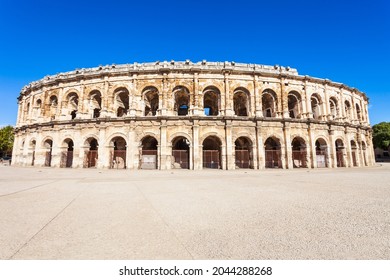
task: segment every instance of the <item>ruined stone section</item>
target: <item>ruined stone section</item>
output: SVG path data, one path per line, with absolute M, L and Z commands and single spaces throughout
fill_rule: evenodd
M 368 113 L 368 99 L 364 93 L 342 84 L 323 79 L 299 75 L 296 70 L 288 67 L 270 66 L 229 62 L 172 62 L 114 65 L 78 70 L 46 77 L 23 88 L 18 99 L 19 106 L 12 165 L 72 168 L 159 169 L 185 169 L 196 170 L 208 168 L 219 169 L 308 168 L 336 168 L 374 165 L 374 157 Z

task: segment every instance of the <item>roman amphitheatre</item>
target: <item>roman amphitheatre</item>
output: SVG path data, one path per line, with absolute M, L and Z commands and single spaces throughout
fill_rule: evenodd
M 18 166 L 114 169 L 188 169 L 192 170 L 213 169 L 231 170 L 235 169 L 296 168 L 327 168 L 372 166 L 374 162 L 371 130 L 368 113 L 368 98 L 363 92 L 343 84 L 325 79 L 299 75 L 296 69 L 287 67 L 237 63 L 200 61 L 195 63 L 187 60 L 181 62 L 171 61 L 100 66 L 52 75 L 31 83 L 22 89 L 18 98 L 18 113 L 12 164 Z

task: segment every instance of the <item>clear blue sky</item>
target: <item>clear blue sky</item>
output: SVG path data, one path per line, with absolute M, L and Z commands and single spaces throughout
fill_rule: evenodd
M 71 70 L 115 63 L 152 62 L 158 60 L 182 60 L 189 59 L 194 62 L 204 59 L 211 61 L 234 61 L 238 62 L 290 66 L 298 69 L 299 74 L 325 78 L 357 88 L 367 94 L 370 99 L 370 116 L 372 125 L 390 119 L 390 0 L 352 1 L 286 0 L 270 1 L 241 0 L 237 1 L 220 0 L 174 1 L 170 0 L 158 1 L 153 0 L 143 1 L 82 1 L 0 0 L 0 93 L 2 108 L 0 112 L 0 125 L 15 124 L 17 112 L 16 98 L 24 85 L 48 75 Z

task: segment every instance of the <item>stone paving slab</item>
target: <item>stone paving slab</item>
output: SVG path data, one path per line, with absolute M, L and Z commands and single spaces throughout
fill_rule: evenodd
M 163 171 L 32 168 L 0 166 L 0 259 L 390 259 L 390 163 L 367 168 L 299 170 L 237 170 L 233 171 L 211 170 L 196 171 L 182 170 Z

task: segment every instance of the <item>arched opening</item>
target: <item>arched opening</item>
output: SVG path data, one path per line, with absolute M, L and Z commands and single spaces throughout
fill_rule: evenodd
M 336 155 L 337 167 L 345 167 L 344 156 L 344 152 L 343 152 L 345 147 L 343 141 L 341 139 L 337 139 L 335 142 L 336 150 Z
M 110 159 L 111 159 L 110 167 L 112 168 L 121 169 L 125 169 L 126 167 L 126 157 L 127 145 L 126 140 L 122 137 L 117 136 L 119 137 L 115 137 L 111 140 L 111 144 L 113 147 L 113 151 L 111 151 L 111 155 Z
M 31 166 L 34 166 L 35 162 L 35 156 L 36 144 L 36 140 L 32 140 L 30 143 L 30 147 L 29 147 L 31 151 Z
M 277 98 L 275 92 L 274 92 L 270 90 L 267 90 L 262 93 L 262 106 L 263 116 L 266 117 L 275 117 L 275 113 L 277 105 Z
M 248 116 L 249 112 L 249 91 L 244 88 L 238 88 L 234 91 L 233 98 L 233 103 L 234 111 L 236 116 Z
M 61 167 L 65 167 L 68 168 L 72 167 L 73 163 L 74 145 L 74 143 L 72 139 L 67 138 L 67 139 L 64 140 L 64 145 L 66 150 L 62 152 L 61 163 Z
M 282 168 L 281 155 L 281 147 L 280 142 L 277 138 L 271 137 L 269 137 L 265 142 L 264 146 L 265 152 L 265 167 L 268 168 Z
M 221 169 L 222 168 L 221 159 L 221 142 L 219 138 L 215 136 L 209 136 L 204 140 L 202 144 L 203 146 L 203 168 Z
M 217 116 L 219 113 L 220 93 L 220 91 L 215 87 L 211 86 L 206 88 L 203 92 L 203 100 L 204 114 L 207 116 Z
M 350 141 L 351 147 L 351 153 L 353 166 L 358 166 L 357 161 L 357 146 L 355 141 L 353 140 Z
M 98 118 L 100 117 L 101 109 L 101 101 L 102 103 L 101 97 L 101 93 L 97 90 L 93 90 L 90 94 L 90 106 L 92 113 L 92 118 Z
M 363 160 L 364 166 L 365 166 L 369 165 L 367 164 L 366 151 L 366 145 L 364 141 L 361 142 L 361 147 L 363 155 Z
M 57 110 L 58 103 L 58 99 L 56 95 L 52 95 L 52 97 L 51 95 L 49 100 L 50 108 L 50 112 L 49 112 L 51 120 L 54 120 L 55 118 L 55 117 Z
M 317 94 L 313 94 L 311 97 L 311 105 L 313 117 L 314 119 L 319 120 L 322 112 L 321 111 L 321 99 L 319 95 Z
M 44 166 L 49 167 L 51 166 L 52 156 L 52 149 L 53 141 L 50 139 L 46 139 L 44 143 L 45 153 L 45 161 Z
M 117 117 L 123 117 L 127 115 L 129 110 L 129 93 L 127 89 L 125 88 L 117 88 L 114 93 L 115 99 L 115 103 L 116 113 Z
M 299 93 L 295 91 L 291 91 L 288 95 L 288 105 L 289 117 L 292 118 L 300 118 L 301 114 L 301 97 Z
M 345 102 L 345 112 L 346 116 L 350 122 L 351 118 L 352 120 L 351 111 L 351 105 L 349 101 L 347 99 Z
M 239 137 L 235 142 L 235 164 L 236 168 L 253 168 L 253 158 L 252 147 L 252 143 L 248 138 L 244 137 Z
M 140 162 L 141 160 L 140 168 L 143 169 L 157 169 L 158 165 L 158 157 L 157 159 L 158 151 L 158 142 L 155 137 L 149 136 L 147 136 L 143 138 L 141 142 L 141 146 L 142 146 L 140 155 L 141 157 Z
M 155 116 L 159 107 L 159 93 L 157 89 L 157 88 L 150 86 L 152 87 L 148 87 L 143 90 L 142 95 L 144 99 L 145 108 L 144 109 L 144 115 L 147 116 Z
M 321 138 L 320 138 L 315 141 L 316 150 L 316 162 L 317 168 L 323 168 L 328 167 L 328 161 L 327 144 L 325 140 Z
M 176 168 L 189 169 L 189 157 L 190 143 L 187 138 L 183 137 L 180 136 L 173 139 L 172 144 L 172 145 L 173 168 Z
M 27 104 L 26 108 L 27 106 L 24 119 L 27 120 L 29 116 L 30 108 L 30 103 L 27 103 Z
M 305 141 L 301 138 L 299 137 L 295 137 L 292 142 L 292 153 L 293 167 L 296 168 L 306 168 L 308 167 L 307 162 L 307 153 Z
M 174 110 L 176 111 L 178 116 L 183 116 L 188 115 L 189 108 L 190 104 L 190 93 L 188 89 L 186 87 L 182 86 L 178 86 L 173 89 L 173 93 L 175 100 Z
M 339 113 L 337 104 L 338 104 L 337 100 L 333 97 L 332 96 L 329 100 L 330 109 L 330 113 L 333 120 L 334 120 L 338 117 Z
M 42 102 L 41 99 L 37 99 L 37 100 L 34 107 L 34 116 L 37 117 L 41 115 Z
M 73 92 L 69 94 L 67 98 L 68 102 L 68 109 L 70 113 L 71 117 L 71 119 L 75 119 L 77 115 L 78 105 L 78 97 L 77 93 Z
M 361 117 L 361 112 L 360 107 L 356 102 L 356 107 L 355 105 L 356 109 L 357 118 L 360 122 L 362 120 Z
M 87 168 L 96 167 L 98 159 L 98 140 L 92 137 L 86 140 L 86 145 L 88 150 L 85 151 L 84 163 L 84 167 Z

